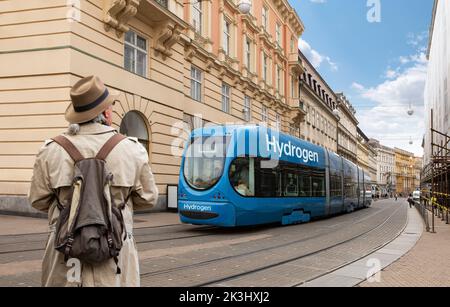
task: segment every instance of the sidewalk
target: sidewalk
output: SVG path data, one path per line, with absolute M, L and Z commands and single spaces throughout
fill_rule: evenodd
M 384 269 L 381 273 L 381 282 L 368 283 L 367 281 L 360 284 L 361 287 L 437 287 L 450 286 L 450 225 L 447 225 L 439 219 L 435 218 L 435 224 L 436 234 L 429 233 L 424 230 L 422 236 L 414 247 L 396 262 Z

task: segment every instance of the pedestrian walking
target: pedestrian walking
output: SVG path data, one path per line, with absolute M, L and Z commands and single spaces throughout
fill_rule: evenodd
M 398 198 L 398 194 L 396 192 L 395 196 L 395 200 L 396 202 Z
M 42 266 L 42 286 L 140 286 L 138 254 L 133 236 L 133 209 L 153 207 L 158 197 L 158 193 L 148 160 L 148 155 L 144 147 L 135 138 L 121 136 L 112 126 L 112 106 L 118 97 L 110 92 L 98 77 L 90 76 L 77 81 L 70 91 L 71 103 L 65 113 L 66 120 L 70 123 L 68 131 L 61 135 L 46 141 L 36 157 L 29 195 L 29 201 L 34 208 L 48 213 L 49 235 L 45 250 Z
M 414 206 L 414 201 L 412 195 L 413 194 L 409 194 L 408 199 L 407 197 L 407 201 L 408 203 L 410 208 L 412 208 L 413 204 Z

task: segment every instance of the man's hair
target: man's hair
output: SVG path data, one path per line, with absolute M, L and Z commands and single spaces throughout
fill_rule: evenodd
M 94 123 L 99 123 L 105 125 L 107 124 L 107 121 L 103 113 L 102 113 L 98 115 L 98 116 L 91 120 L 83 123 L 77 124 L 70 124 L 68 127 L 67 133 L 70 135 L 76 135 L 78 134 L 80 130 L 80 126 L 87 124 Z

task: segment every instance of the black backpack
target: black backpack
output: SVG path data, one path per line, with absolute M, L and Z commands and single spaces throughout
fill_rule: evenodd
M 112 258 L 116 261 L 117 269 L 117 274 L 121 274 L 118 264 L 118 258 L 123 242 L 126 238 L 126 234 L 122 212 L 126 202 L 119 207 L 115 203 L 110 189 L 113 177 L 112 173 L 107 170 L 105 159 L 115 146 L 127 137 L 120 134 L 114 134 L 105 144 L 94 158 L 84 158 L 76 147 L 64 136 L 58 136 L 52 139 L 65 149 L 74 161 L 74 175 L 70 195 L 70 203 L 63 207 L 59 205 L 61 211 L 56 229 L 55 249 L 65 255 L 65 262 L 70 258 L 76 258 L 82 262 L 95 265 Z

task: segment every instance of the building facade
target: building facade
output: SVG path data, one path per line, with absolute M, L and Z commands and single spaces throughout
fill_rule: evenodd
M 376 181 L 381 195 L 389 195 L 392 193 L 396 193 L 397 189 L 396 165 L 395 162 L 396 155 L 394 149 L 383 145 L 377 140 L 371 138 L 369 141 L 370 146 L 375 150 L 376 154 Z
M 377 184 L 377 164 L 378 154 L 375 148 L 374 148 L 370 145 L 368 145 L 369 153 L 369 172 L 371 179 L 371 181 L 373 185 Z
M 395 164 L 396 186 L 396 192 L 404 196 L 407 196 L 415 190 L 415 167 L 414 169 L 415 162 L 415 158 L 413 153 L 398 148 L 394 148 L 395 154 Z
M 414 157 L 414 181 L 413 186 L 414 190 L 420 190 L 421 180 L 421 173 L 423 166 L 423 158 L 419 157 Z
M 450 5 L 449 1 L 441 0 L 435 0 L 429 36 L 429 43 L 427 56 L 429 61 L 425 90 L 425 120 L 424 157 L 424 164 L 428 165 L 431 161 L 432 150 L 431 145 L 432 140 L 436 144 L 441 145 L 441 141 L 444 145 L 447 141 L 444 136 L 436 133 L 432 137 L 430 129 L 433 120 L 433 128 L 441 133 L 446 134 L 450 137 L 450 34 Z M 447 150 L 450 150 L 450 145 L 447 145 Z M 433 118 L 430 117 L 433 110 Z
M 366 173 L 370 175 L 371 180 L 371 184 L 377 184 L 377 153 L 375 149 L 371 146 L 370 140 L 358 126 L 357 128 L 357 138 L 358 142 L 357 147 L 357 161 L 359 166 L 363 168 Z
M 333 111 L 336 107 L 337 102 L 336 95 L 301 51 L 299 51 L 300 58 L 303 64 L 304 70 L 300 80 L 300 102 L 306 113 L 306 120 L 301 123 L 300 128 L 300 137 L 315 144 L 322 146 L 334 152 L 337 152 L 337 127 L 338 123 L 337 118 Z
M 337 93 L 337 100 L 336 113 L 338 116 L 338 136 L 337 153 L 347 159 L 357 164 L 357 127 L 359 123 L 355 116 L 356 112 L 355 110 L 343 93 Z
M 67 124 L 64 119 L 64 113 L 70 102 L 70 87 L 81 78 L 93 74 L 98 75 L 108 87 L 120 93 L 119 103 L 114 106 L 114 126 L 123 133 L 137 137 L 147 149 L 160 194 L 157 210 L 165 210 L 167 186 L 177 184 L 181 159 L 180 154 L 190 128 L 208 123 L 232 123 L 264 122 L 288 133 L 299 127 L 305 116 L 299 100 L 299 78 L 303 71 L 297 50 L 298 40 L 304 29 L 302 21 L 286 0 L 253 1 L 251 12 L 245 15 L 240 13 L 234 0 L 208 0 L 200 2 L 189 2 L 178 0 L 82 0 L 76 1 L 56 0 L 0 1 L 2 16 L 2 43 L 0 47 L 0 63 L 15 63 L 2 66 L 0 73 L 0 116 L 0 210 L 31 211 L 26 200 L 35 157 L 44 140 L 65 131 Z

